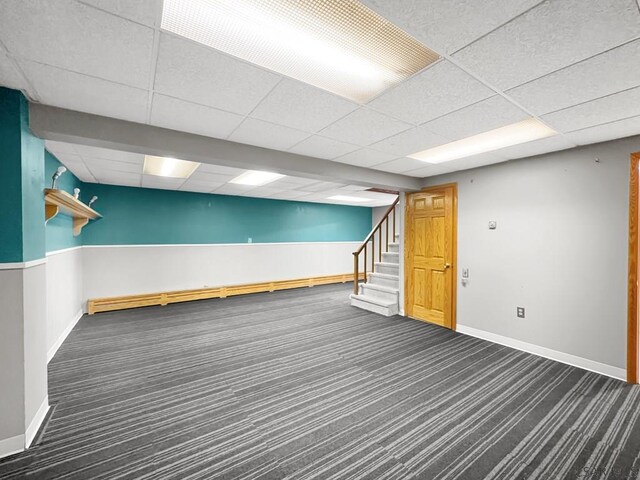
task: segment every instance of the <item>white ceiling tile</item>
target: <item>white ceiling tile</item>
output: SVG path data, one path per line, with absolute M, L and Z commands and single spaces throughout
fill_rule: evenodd
M 372 145 L 372 148 L 385 152 L 393 154 L 397 157 L 405 156 L 411 154 L 439 145 L 449 143 L 450 140 L 437 135 L 430 131 L 427 127 L 423 125 L 406 131 L 387 139 Z
M 36 0 L 0 1 L 0 38 L 12 55 L 124 84 L 142 88 L 148 88 L 154 31 L 150 28 L 123 19 L 71 0 L 58 0 L 54 2 Z
M 319 182 L 317 181 L 319 180 L 308 178 L 299 177 L 291 176 L 287 176 L 283 178 L 274 182 L 274 184 L 282 182 L 294 184 L 296 184 L 299 186 L 307 185 L 315 183 Z
M 53 106 L 142 123 L 146 121 L 146 115 L 148 100 L 148 93 L 144 90 L 131 87 L 37 63 L 21 60 L 20 64 L 30 81 L 37 91 L 41 102 Z
M 226 138 L 243 120 L 243 116 L 227 112 L 213 108 L 158 94 L 154 94 L 153 98 L 150 124 L 155 126 L 217 138 Z
M 372 167 L 374 169 L 392 173 L 402 173 L 424 167 L 425 162 L 418 160 L 404 157 L 397 159 Z
M 57 152 L 53 152 L 55 157 L 62 163 L 66 166 L 68 164 L 84 164 L 83 158 L 75 153 Z
M 182 186 L 190 186 L 209 187 L 210 190 L 213 190 L 214 188 L 218 188 L 228 182 L 224 181 L 220 181 L 216 182 L 211 180 L 203 180 L 199 178 L 195 179 L 194 180 L 193 175 L 186 179 Z
M 497 155 L 509 159 L 521 158 L 544 154 L 549 152 L 562 150 L 575 147 L 576 145 L 561 135 L 554 135 L 556 136 L 549 137 L 534 141 L 501 149 L 495 152 Z
M 424 125 L 429 131 L 452 140 L 457 140 L 511 124 L 530 118 L 528 114 L 501 96 L 497 95 L 429 122 Z
M 109 12 L 121 17 L 150 26 L 154 26 L 159 12 L 162 8 L 162 0 L 80 0 L 84 3 Z
M 470 169 L 503 162 L 507 160 L 496 153 L 491 153 L 484 153 L 447 162 L 447 166 L 452 168 L 456 171 Z
M 94 175 L 99 176 L 101 171 L 106 170 L 142 174 L 143 169 L 142 165 L 138 165 L 126 162 L 118 162 L 110 160 L 86 158 L 83 157 L 84 162 Z
M 96 179 L 85 165 L 84 163 L 68 162 L 61 162 L 78 178 L 84 182 L 96 182 Z M 46 179 L 47 183 L 50 179 Z
M 349 143 L 365 146 L 393 135 L 412 127 L 412 125 L 395 119 L 388 116 L 366 108 L 360 108 L 327 127 L 320 132 L 321 135 Z
M 282 193 L 284 191 L 268 186 L 260 186 L 262 187 L 257 187 L 239 195 L 254 197 L 269 197 L 276 194 Z
M 549 114 L 543 116 L 542 119 L 555 129 L 562 132 L 568 132 L 640 115 L 640 87 L 621 92 Z
M 162 33 L 160 43 L 155 82 L 155 90 L 170 96 L 240 114 L 248 114 L 277 83 L 282 77 L 231 57 L 214 50 L 187 40 Z
M 200 166 L 192 174 L 189 178 L 190 181 L 196 181 L 202 183 L 226 183 L 236 177 L 238 175 L 222 174 L 217 174 L 205 172 L 200 170 Z
M 0 50 L 0 86 L 3 86 L 14 89 L 19 89 L 26 88 L 27 84 L 23 76 L 17 69 L 12 59 L 7 56 L 6 53 Z
M 441 60 L 408 80 L 391 89 L 369 103 L 370 107 L 382 112 L 415 124 L 419 124 L 487 98 L 496 93 L 450 62 Z
M 497 29 L 455 54 L 454 58 L 475 74 L 501 89 L 508 89 L 542 76 L 622 44 L 640 35 L 640 12 L 634 0 L 564 0 L 560 1 L 546 1 L 503 26 Z
M 283 191 L 272 195 L 271 197 L 276 199 L 287 200 L 292 200 L 297 199 L 304 200 L 309 194 L 308 192 L 298 191 Z
M 578 63 L 508 91 L 507 94 L 525 106 L 534 113 L 540 115 L 558 110 L 640 85 L 640 39 Z
M 355 196 L 372 199 L 377 200 L 391 200 L 391 201 L 395 200 L 396 196 L 395 194 L 390 194 L 381 192 L 371 191 L 362 191 L 355 195 Z
M 363 167 L 368 167 L 392 160 L 398 157 L 396 155 L 382 152 L 370 149 L 363 148 L 334 159 L 332 161 Z
M 122 151 L 84 145 L 73 144 L 75 152 L 84 158 L 91 158 L 113 160 L 113 161 L 122 162 L 133 163 L 138 165 L 142 165 L 144 161 L 144 155 L 136 153 Z
M 96 180 L 100 183 L 131 186 L 140 186 L 142 179 L 142 175 L 138 174 L 129 173 L 113 171 L 109 170 L 101 171 L 101 176 L 95 176 Z
M 236 184 L 225 184 L 220 187 L 214 190 L 213 193 L 217 194 L 230 195 L 239 195 L 245 193 L 250 190 L 257 187 L 253 186 Z
M 343 184 L 332 182 L 318 182 L 318 183 L 305 186 L 301 190 L 309 192 L 318 192 L 330 190 L 337 189 L 345 185 Z
M 250 118 L 246 118 L 238 128 L 229 136 L 229 140 L 261 147 L 279 150 L 286 150 L 311 135 L 309 133 L 294 129 Z
M 285 78 L 278 84 L 256 108 L 250 115 L 255 118 L 290 127 L 315 133 L 347 114 L 358 108 L 357 104 L 314 87 L 294 80 Z
M 178 188 L 182 191 L 187 191 L 203 193 L 211 193 L 215 189 L 221 187 L 225 183 L 204 183 L 192 181 L 193 180 L 189 179 Z
M 223 166 L 203 163 L 197 168 L 196 172 L 214 174 L 226 175 L 234 177 L 237 176 L 246 171 L 246 169 Z
M 420 169 L 418 169 L 405 173 L 405 175 L 422 178 L 439 175 L 455 171 L 455 168 L 445 163 L 446 164 L 430 165 L 426 166 Z
M 75 148 L 75 145 L 69 143 L 47 140 L 45 140 L 45 148 L 51 152 L 57 154 L 61 153 L 76 154 L 78 153 Z
M 540 2 L 542 0 L 479 0 L 363 0 L 363 2 L 431 48 L 441 52 L 450 53 L 468 44 L 474 40 L 496 28 Z
M 352 191 L 361 191 L 368 190 L 369 187 L 360 185 L 345 185 L 347 186 L 340 187 L 339 190 Z
M 300 189 L 304 189 L 302 184 L 287 181 L 290 177 L 286 176 L 273 182 L 269 183 L 269 186 L 278 190 L 287 191 L 291 191 Z M 314 183 L 318 181 L 313 181 Z
M 565 135 L 569 140 L 579 145 L 585 145 L 627 137 L 629 136 L 640 135 L 640 116 L 630 118 L 593 127 L 569 133 Z
M 185 183 L 186 180 L 183 178 L 176 178 L 164 177 L 148 175 L 142 175 L 142 182 L 141 186 L 145 188 L 176 190 Z
M 318 135 L 314 135 L 306 139 L 299 143 L 290 150 L 291 152 L 303 155 L 320 158 L 331 159 L 340 156 L 358 149 L 358 146 L 323 137 Z

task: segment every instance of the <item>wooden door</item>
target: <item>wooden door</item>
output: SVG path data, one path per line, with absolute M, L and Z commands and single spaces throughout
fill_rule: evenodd
M 406 194 L 405 248 L 405 309 L 408 316 L 449 328 L 455 329 L 455 280 L 456 234 L 456 185 L 448 185 L 426 189 L 422 192 Z

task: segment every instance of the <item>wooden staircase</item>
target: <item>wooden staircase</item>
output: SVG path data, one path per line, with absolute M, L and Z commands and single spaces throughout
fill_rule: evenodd
M 400 198 L 397 198 L 376 226 L 367 237 L 359 249 L 354 254 L 354 292 L 350 295 L 351 305 L 356 307 L 387 316 L 397 315 L 399 311 L 399 259 L 400 233 L 396 231 L 396 209 Z M 359 283 L 359 272 L 362 265 L 365 273 L 366 283 Z M 367 261 L 368 256 L 371 260 L 371 271 L 366 271 L 369 265 Z M 390 218 L 393 223 L 391 233 L 389 224 Z M 376 247 L 376 233 L 378 237 L 377 250 Z M 361 253 L 364 261 L 360 262 Z M 374 261 L 377 256 L 378 261 Z

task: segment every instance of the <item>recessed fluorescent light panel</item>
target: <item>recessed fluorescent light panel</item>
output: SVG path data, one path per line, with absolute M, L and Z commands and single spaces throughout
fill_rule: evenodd
M 332 200 L 348 202 L 369 202 L 372 200 L 371 199 L 359 197 L 347 196 L 340 195 L 336 195 L 334 196 L 328 197 L 328 199 Z
M 558 133 L 535 118 L 531 118 L 520 122 L 456 141 L 410 155 L 407 157 L 431 163 L 437 164 L 495 150 L 555 135 Z
M 261 186 L 272 182 L 285 176 L 280 174 L 270 172 L 258 171 L 248 171 L 229 181 L 229 183 L 245 185 L 257 186 Z
M 363 104 L 391 86 L 400 82 L 437 60 L 440 56 L 376 13 L 355 0 L 164 0 L 161 28 L 261 66 Z
M 162 157 L 146 155 L 145 157 L 143 170 L 144 174 L 166 177 L 179 178 L 188 178 L 198 167 L 201 163 L 182 160 L 166 157 Z

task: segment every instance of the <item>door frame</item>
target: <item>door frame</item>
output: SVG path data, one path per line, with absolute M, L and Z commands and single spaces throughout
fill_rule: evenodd
M 631 153 L 630 160 L 629 214 L 629 239 L 628 262 L 628 280 L 627 321 L 627 383 L 638 384 L 639 325 L 638 310 L 639 305 L 638 292 L 638 258 L 639 240 L 638 236 L 639 218 L 639 178 L 640 152 Z
M 457 237 L 458 220 L 457 213 L 458 193 L 457 182 L 426 187 L 416 192 L 405 192 L 404 226 L 403 238 L 404 246 L 404 265 L 407 266 L 407 231 L 410 219 L 409 212 L 409 196 L 415 193 L 421 193 L 439 190 L 445 188 L 453 188 L 453 203 L 452 207 L 453 215 L 453 230 L 452 234 L 453 238 L 452 265 L 451 271 L 452 277 L 452 290 L 451 294 L 452 298 L 451 311 L 451 330 L 456 332 L 457 326 L 457 252 L 458 248 Z M 409 277 L 408 270 L 404 267 L 404 311 L 408 313 L 408 299 Z

